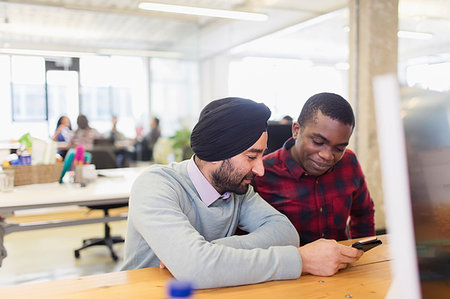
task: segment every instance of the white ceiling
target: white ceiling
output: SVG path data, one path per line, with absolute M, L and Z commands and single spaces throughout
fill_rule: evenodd
M 0 47 L 4 49 L 37 49 L 75 51 L 100 53 L 147 54 L 156 53 L 160 55 L 171 54 L 194 58 L 203 58 L 219 53 L 223 53 L 242 44 L 246 44 L 232 51 L 235 55 L 262 55 L 303 58 L 321 61 L 337 62 L 346 60 L 348 53 L 348 34 L 344 29 L 348 24 L 347 0 L 189 0 L 153 1 L 156 2 L 265 13 L 269 16 L 269 20 L 265 22 L 235 21 L 222 19 L 143 11 L 138 8 L 139 0 L 10 0 L 0 2 Z M 399 26 L 401 30 L 417 31 L 433 33 L 433 39 L 425 41 L 400 39 L 399 44 L 400 57 L 412 58 L 417 56 L 450 52 L 450 0 L 400 0 L 399 11 Z M 260 37 L 300 23 L 305 25 L 297 25 L 297 29 L 285 34 L 278 33 L 264 39 Z M 327 13 L 326 18 L 315 24 L 307 21 Z

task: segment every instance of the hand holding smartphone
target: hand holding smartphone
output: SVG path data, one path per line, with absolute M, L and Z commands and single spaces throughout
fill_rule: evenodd
M 352 244 L 352 247 L 357 249 L 362 250 L 365 252 L 383 243 L 382 242 L 382 241 L 377 239 L 377 237 L 372 237 L 370 238 L 364 239 L 359 241 Z

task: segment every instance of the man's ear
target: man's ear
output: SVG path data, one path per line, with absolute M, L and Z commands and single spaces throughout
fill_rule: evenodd
M 295 138 L 295 141 L 301 132 L 302 127 L 301 126 L 298 122 L 293 122 L 292 127 L 292 136 L 294 140 Z

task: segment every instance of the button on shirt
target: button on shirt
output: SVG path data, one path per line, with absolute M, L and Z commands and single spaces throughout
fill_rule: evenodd
M 321 238 L 341 240 L 375 235 L 374 220 L 374 205 L 369 193 L 363 172 L 355 155 L 351 150 L 346 150 L 341 160 L 326 173 L 318 177 L 308 175 L 304 170 L 293 158 L 289 150 L 294 145 L 295 140 L 290 138 L 281 149 L 264 156 L 265 175 L 261 177 L 256 177 L 253 183 L 257 192 L 274 207 L 289 218 L 299 233 L 301 246 Z M 349 225 L 349 236 L 347 232 L 347 221 Z
M 189 177 L 200 196 L 200 198 L 205 205 L 209 207 L 214 202 L 219 199 L 226 199 L 230 198 L 231 194 L 229 191 L 221 195 L 217 191 L 209 182 L 204 176 L 198 168 L 194 161 L 194 155 L 188 162 L 187 170 Z

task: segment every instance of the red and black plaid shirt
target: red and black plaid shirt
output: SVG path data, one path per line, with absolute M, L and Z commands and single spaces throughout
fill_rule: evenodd
M 299 233 L 301 246 L 321 238 L 341 240 L 375 235 L 374 220 L 374 205 L 369 193 L 363 172 L 354 153 L 347 149 L 342 158 L 335 166 L 326 173 L 318 177 L 308 175 L 304 170 L 292 157 L 289 150 L 293 146 L 295 141 L 291 137 L 282 148 L 264 157 L 265 174 L 261 177 L 256 177 L 253 184 L 257 192 L 274 207 L 289 218 Z M 347 223 L 348 219 L 350 237 L 347 233 Z

